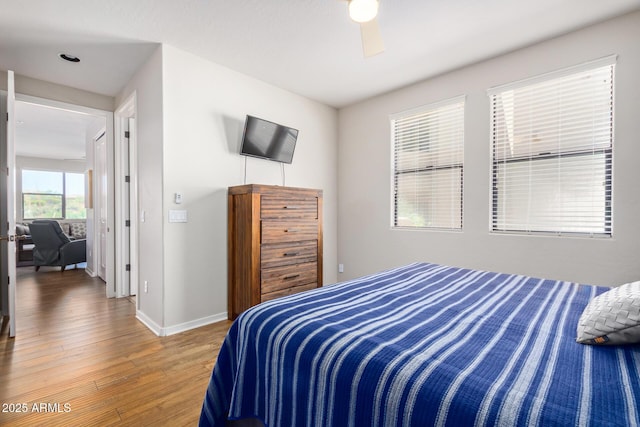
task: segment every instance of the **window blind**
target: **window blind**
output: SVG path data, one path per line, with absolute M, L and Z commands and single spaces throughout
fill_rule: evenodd
M 615 60 L 611 59 L 607 63 L 569 73 L 562 71 L 557 76 L 549 75 L 546 79 L 504 88 L 490 92 L 493 159 L 492 192 L 493 200 L 492 225 L 493 231 L 525 232 L 576 233 L 606 236 L 612 236 L 612 198 L 614 79 Z
M 391 117 L 393 153 L 393 227 L 433 228 L 442 229 L 462 229 L 464 112 L 464 96 L 395 115 Z

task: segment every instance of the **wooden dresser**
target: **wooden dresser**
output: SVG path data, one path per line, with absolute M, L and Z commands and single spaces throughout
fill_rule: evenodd
M 261 302 L 322 286 L 322 257 L 323 251 L 322 228 L 322 190 L 251 184 L 228 188 L 228 316 L 232 321 L 243 311 Z

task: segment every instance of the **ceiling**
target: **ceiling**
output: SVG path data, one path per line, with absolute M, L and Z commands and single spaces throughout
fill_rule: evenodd
M 16 102 L 15 109 L 16 125 L 15 136 L 16 146 L 16 156 L 23 156 L 64 160 L 86 160 L 86 144 L 87 138 L 95 137 L 100 129 L 105 127 L 105 118 L 101 117 L 24 102 Z
M 159 43 L 166 43 L 290 91 L 338 108 L 405 85 L 615 16 L 640 8 L 640 0 L 546 0 L 524 1 L 500 0 L 380 0 L 379 22 L 386 49 L 384 53 L 370 58 L 363 58 L 358 24 L 348 18 L 346 1 L 340 0 L 32 0 L 28 1 L 0 0 L 0 69 L 11 69 L 19 74 L 112 96 L 116 95 Z M 62 52 L 81 57 L 79 64 L 66 63 L 56 56 Z
M 165 43 L 298 94 L 337 108 L 479 61 L 553 37 L 640 8 L 640 0 L 547 0 L 525 1 L 501 0 L 381 0 L 378 20 L 385 46 L 384 53 L 368 58 L 363 58 L 359 26 L 348 18 L 347 3 L 342 0 L 37 0 L 25 1 L 0 0 L 0 69 L 10 69 L 21 75 L 111 96 L 116 96 L 160 43 Z M 24 104 L 17 109 L 17 120 L 23 122 L 16 131 L 18 154 L 41 157 L 78 158 L 83 156 L 87 129 L 92 129 L 94 117 Z M 81 58 L 79 63 L 66 62 L 57 57 L 62 52 Z

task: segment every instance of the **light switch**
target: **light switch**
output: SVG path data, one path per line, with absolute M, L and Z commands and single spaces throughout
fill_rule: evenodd
M 188 222 L 188 218 L 187 211 L 185 210 L 169 210 L 169 223 L 184 223 Z

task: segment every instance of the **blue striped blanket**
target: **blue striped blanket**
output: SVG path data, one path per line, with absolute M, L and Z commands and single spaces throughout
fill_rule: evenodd
M 200 425 L 224 426 L 225 419 L 260 418 L 268 427 L 311 426 L 573 426 L 640 425 L 640 348 L 636 346 L 598 347 L 575 343 L 577 319 L 589 300 L 607 288 L 421 263 L 417 263 L 366 277 L 263 303 L 241 314 L 231 327 L 222 347 L 204 399 Z

